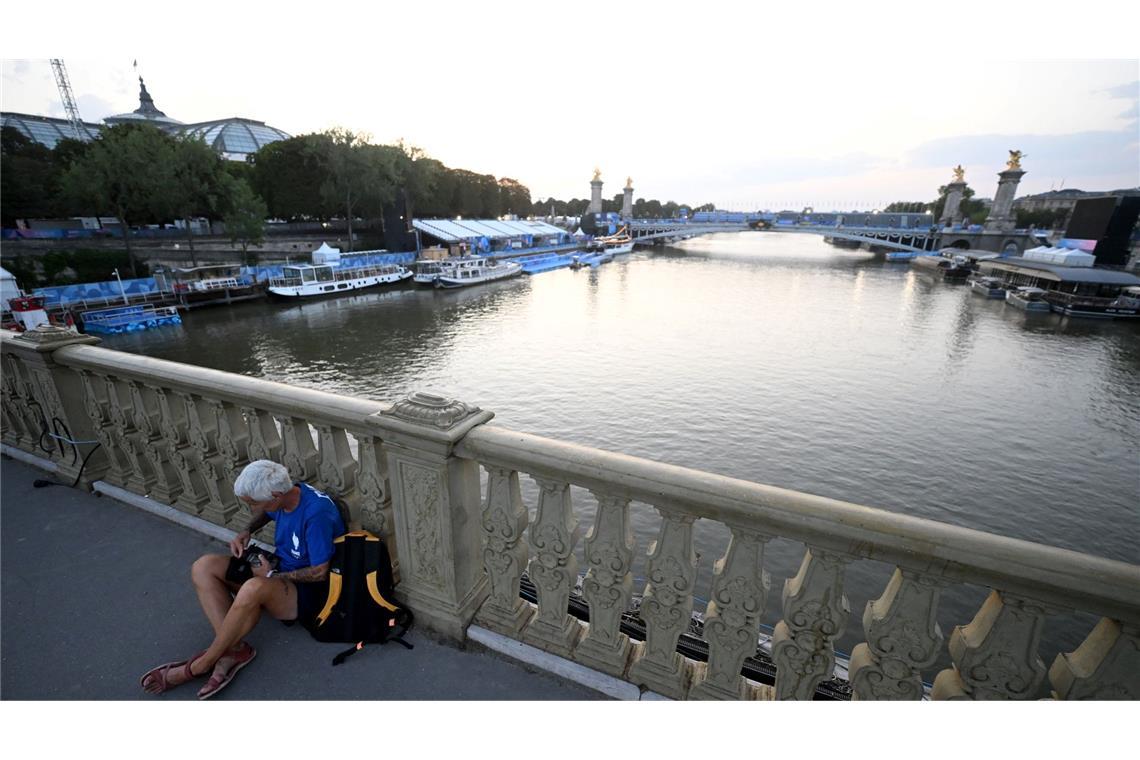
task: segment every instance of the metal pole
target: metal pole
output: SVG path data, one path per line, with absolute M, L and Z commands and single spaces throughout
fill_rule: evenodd
M 125 305 L 129 305 L 129 301 L 125 292 L 125 290 L 118 272 L 117 267 L 113 272 L 115 277 L 118 282 L 121 294 Z

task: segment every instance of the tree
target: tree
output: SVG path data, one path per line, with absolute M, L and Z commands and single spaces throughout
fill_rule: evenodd
M 929 205 L 923 202 L 907 202 L 898 201 L 890 203 L 884 210 L 884 213 L 923 213 Z
M 248 261 L 248 246 L 259 245 L 264 241 L 264 223 L 268 212 L 265 202 L 257 195 L 245 180 L 228 180 L 228 193 L 230 200 L 228 211 L 224 218 L 225 227 L 232 243 L 240 244 L 244 261 Z M 256 255 L 252 263 L 256 263 Z
M 173 140 L 154 126 L 143 124 L 125 124 L 108 127 L 75 161 L 63 175 L 61 186 L 64 194 L 97 214 L 115 215 L 122 226 L 124 242 L 134 277 L 140 276 L 140 268 L 132 250 L 130 232 L 131 224 L 164 215 L 172 204 L 172 168 L 174 157 Z
M 326 173 L 320 188 L 322 199 L 343 214 L 347 224 L 349 252 L 353 246 L 353 221 L 362 203 L 369 201 L 369 194 L 375 192 L 372 186 L 379 178 L 379 163 L 375 160 L 375 156 L 367 151 L 368 136 L 342 127 L 337 127 L 320 134 L 318 140 L 311 144 L 311 149 Z
M 173 180 L 173 210 L 176 216 L 184 221 L 192 264 L 197 267 L 191 224 L 191 219 L 198 216 L 210 216 L 224 211 L 229 202 L 228 194 L 233 184 L 226 181 L 227 176 L 220 156 L 201 139 L 188 138 L 175 141 L 172 170 Z
M 513 178 L 500 178 L 498 182 L 500 194 L 500 207 L 505 213 L 509 213 L 524 217 L 531 213 L 532 207 L 529 189 Z
M 4 227 L 14 227 L 16 218 L 30 218 L 54 216 L 54 208 L 60 180 L 58 168 L 49 149 L 29 139 L 13 127 L 4 127 L 0 136 L 0 195 L 3 199 L 1 216 Z
M 282 219 L 328 219 L 333 209 L 322 199 L 321 186 L 325 183 L 326 173 L 320 158 L 320 135 L 305 135 L 286 140 L 273 142 L 263 147 L 252 156 L 252 188 L 265 200 L 271 217 Z

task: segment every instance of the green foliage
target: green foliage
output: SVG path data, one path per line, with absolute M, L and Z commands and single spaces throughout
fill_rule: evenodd
M 124 250 L 94 249 L 51 250 L 41 255 L 22 254 L 13 257 L 5 256 L 4 265 L 18 280 L 22 288 L 29 290 L 35 288 L 93 282 L 104 282 L 112 279 L 112 271 L 118 269 L 121 275 L 127 272 L 130 265 L 130 255 Z
M 133 224 L 166 218 L 177 204 L 176 183 L 173 176 L 175 144 L 172 138 L 153 126 L 144 124 L 115 125 L 103 131 L 63 174 L 61 186 L 63 195 L 101 215 L 115 215 L 127 230 Z M 131 260 L 131 270 L 137 278 L 142 270 L 131 253 L 130 235 L 124 235 L 124 242 Z
M 50 150 L 30 140 L 13 127 L 4 127 L 0 133 L 0 196 L 3 200 L 0 210 L 4 227 L 15 227 L 15 219 L 49 217 L 54 215 L 55 198 L 58 194 L 59 173 Z
M 920 201 L 910 202 L 895 201 L 888 205 L 883 211 L 885 213 L 923 213 L 927 208 L 929 204 Z
M 231 202 L 224 220 L 225 227 L 232 243 L 240 244 L 244 258 L 248 259 L 248 246 L 259 245 L 264 241 L 264 224 L 267 213 L 267 208 L 265 203 L 244 180 L 233 180 L 229 192 Z
M 332 216 L 335 208 L 325 203 L 321 194 L 321 188 L 326 182 L 326 171 L 321 160 L 320 142 L 323 138 L 318 135 L 306 135 L 271 143 L 260 149 L 252 158 L 252 187 L 265 201 L 271 217 L 286 220 L 318 219 L 325 220 Z

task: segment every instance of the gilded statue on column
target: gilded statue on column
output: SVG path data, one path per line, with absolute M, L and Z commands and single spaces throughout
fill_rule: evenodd
M 593 181 L 599 181 L 601 178 L 601 173 L 600 168 L 596 167 L 594 171 L 593 177 Z
M 958 183 L 965 182 L 964 175 L 965 170 L 959 163 L 953 170 L 953 182 Z
M 632 189 L 633 187 L 632 182 L 632 178 L 627 176 L 626 189 Z
M 1009 150 L 1009 158 L 1007 164 L 1007 170 L 1020 170 L 1021 166 L 1020 162 L 1023 157 L 1025 157 L 1022 151 L 1018 150 Z

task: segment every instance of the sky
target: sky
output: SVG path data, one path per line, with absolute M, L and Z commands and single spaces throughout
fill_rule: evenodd
M 979 197 L 991 197 L 1011 148 L 1024 151 L 1021 195 L 1065 187 L 1099 191 L 1140 185 L 1140 43 L 1126 30 L 1140 28 L 1138 11 L 1095 0 L 1052 15 L 1047 3 L 1035 25 L 986 3 L 956 2 L 950 22 L 908 3 L 798 6 L 776 10 L 759 4 L 577 3 L 558 11 L 547 5 L 506 3 L 367 6 L 324 15 L 313 4 L 274 14 L 203 4 L 192 14 L 127 3 L 121 19 L 80 7 L 66 30 L 6 46 L 0 100 L 3 110 L 62 117 L 64 113 L 46 55 L 63 55 L 82 119 L 92 121 L 137 108 L 140 74 L 159 109 L 185 123 L 237 116 L 256 119 L 295 135 L 341 126 L 369 134 L 373 142 L 405 141 L 450 166 L 520 180 L 536 199 L 587 197 L 594 167 L 601 169 L 606 198 L 618 194 L 631 176 L 636 196 L 729 208 L 876 208 L 896 200 L 931 201 L 959 163 Z M 100 24 L 104 35 L 87 34 L 85 23 Z

